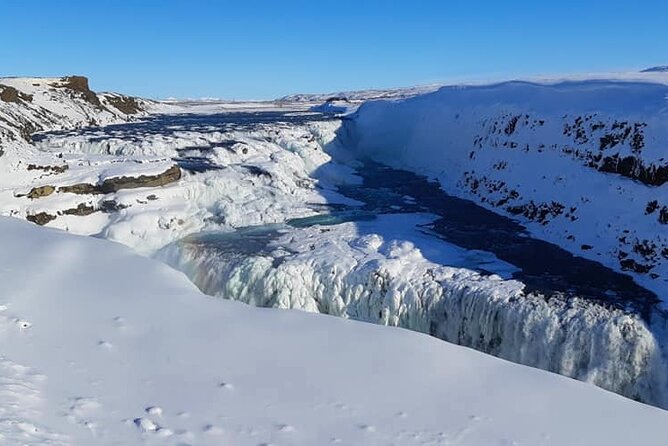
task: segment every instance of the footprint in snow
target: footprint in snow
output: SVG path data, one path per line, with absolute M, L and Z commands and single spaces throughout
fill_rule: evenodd
M 156 416 L 161 417 L 163 413 L 163 409 L 157 406 L 150 406 L 145 408 L 145 413 Z
M 157 432 L 160 427 L 150 419 L 142 417 L 138 418 L 135 418 L 133 421 L 136 427 L 142 432 Z
M 32 325 L 29 321 L 17 318 L 17 319 L 14 320 L 14 323 L 22 330 L 26 330 L 31 328 L 33 326 Z
M 205 426 L 204 425 L 203 432 L 210 435 L 222 435 L 224 431 L 223 430 L 222 428 L 214 425 L 209 424 Z

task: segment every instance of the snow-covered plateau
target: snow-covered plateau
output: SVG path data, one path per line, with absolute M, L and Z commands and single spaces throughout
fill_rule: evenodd
M 668 135 L 665 74 L 653 72 L 607 80 L 522 82 L 323 95 L 300 95 L 266 103 L 188 102 L 161 103 L 89 90 L 86 78 L 0 80 L 0 213 L 73 234 L 0 218 L 0 300 L 4 343 L 0 378 L 1 436 L 11 444 L 568 444 L 662 444 L 665 412 L 597 389 L 591 384 L 655 406 L 668 408 L 667 241 L 665 230 Z M 258 306 L 301 310 L 411 329 L 431 336 L 292 312 L 261 310 L 205 297 L 201 293 Z M 504 361 L 503 359 L 575 378 L 586 384 Z M 432 338 L 436 337 L 503 358 L 499 359 Z

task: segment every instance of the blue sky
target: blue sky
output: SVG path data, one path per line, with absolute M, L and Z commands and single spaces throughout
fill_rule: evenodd
M 399 1 L 331 0 L 248 0 L 230 1 L 110 0 L 68 1 L 0 0 L 0 10 L 3 17 L 0 34 L 0 75 L 46 75 L 83 74 L 89 76 L 94 90 L 112 90 L 151 97 L 184 97 L 271 98 L 294 92 L 326 92 L 335 90 L 416 85 L 472 76 L 479 78 L 630 69 L 668 63 L 668 1 L 568 1 L 472 1 L 424 0 Z

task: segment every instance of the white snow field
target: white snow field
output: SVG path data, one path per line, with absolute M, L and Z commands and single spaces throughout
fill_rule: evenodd
M 516 365 L 417 333 L 307 313 L 261 309 L 203 296 L 183 275 L 158 262 L 137 255 L 121 245 L 37 226 L 0 216 L 0 352 L 0 443 L 8 445 L 272 445 L 507 445 L 511 444 L 552 445 L 664 445 L 668 413 L 627 399 L 586 384 L 527 367 Z

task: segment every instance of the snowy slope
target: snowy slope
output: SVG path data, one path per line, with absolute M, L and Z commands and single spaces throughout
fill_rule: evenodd
M 0 438 L 3 444 L 53 445 L 214 444 L 257 445 L 372 444 L 430 445 L 549 444 L 663 445 L 667 413 L 626 399 L 585 384 L 537 370 L 515 365 L 414 333 L 304 313 L 257 309 L 204 297 L 181 274 L 151 260 L 132 254 L 127 248 L 101 240 L 80 237 L 0 217 L 0 317 L 1 343 L 0 371 Z
M 598 80 L 546 83 L 511 82 L 484 86 L 447 86 L 437 92 L 399 101 L 373 101 L 364 104 L 339 134 L 359 157 L 368 156 L 396 167 L 409 169 L 438 178 L 446 192 L 473 200 L 489 208 L 515 217 L 527 224 L 533 234 L 558 244 L 579 255 L 599 261 L 614 269 L 632 274 L 642 284 L 668 299 L 668 151 L 668 87 L 660 82 L 668 79 L 664 74 L 653 73 L 647 82 Z
M 139 189 L 142 199 L 151 194 L 151 189 L 177 181 L 181 176 L 181 171 L 169 157 L 151 156 L 68 156 L 60 152 L 39 151 L 31 142 L 36 133 L 42 131 L 69 130 L 77 128 L 135 121 L 157 112 L 172 110 L 172 106 L 114 93 L 95 93 L 88 88 L 88 79 L 78 76 L 60 78 L 0 78 L 0 183 L 0 215 L 18 216 L 43 225 L 59 219 L 67 228 L 66 220 L 78 217 L 93 216 L 97 223 L 84 224 L 79 232 L 90 231 L 91 226 L 98 226 L 106 220 L 105 215 L 118 210 L 124 206 L 117 198 L 129 189 Z
M 62 129 L 109 124 L 115 122 L 122 122 L 134 117 L 145 116 L 147 110 L 160 106 L 149 101 L 111 93 L 98 94 L 90 90 L 87 78 L 79 76 L 71 76 L 62 78 L 0 78 L 0 138 L 5 139 L 29 139 L 30 134 L 38 131 Z
M 433 220 L 433 215 L 382 215 L 374 221 L 295 228 L 284 226 L 252 227 L 238 234 L 206 233 L 192 236 L 164 248 L 157 257 L 186 274 L 206 294 L 264 307 L 297 309 L 410 329 L 519 363 L 566 375 L 659 407 L 668 407 L 668 364 L 662 351 L 661 339 L 641 317 L 576 298 L 568 299 L 526 292 L 524 283 L 507 279 L 509 267 L 489 253 L 469 251 L 409 230 Z M 502 275 L 485 275 L 475 271 L 481 267 Z

